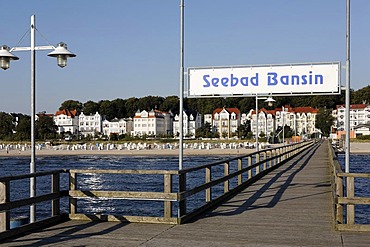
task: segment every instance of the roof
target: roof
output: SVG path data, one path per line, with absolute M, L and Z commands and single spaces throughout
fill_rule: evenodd
M 318 110 L 311 107 L 298 107 L 296 108 L 292 108 L 294 112 L 299 113 L 317 113 L 318 111 Z
M 288 113 L 317 113 L 318 111 L 318 110 L 311 107 L 298 107 L 294 108 L 290 106 L 286 105 L 285 107 L 284 105 L 284 110 L 287 110 Z M 264 108 L 260 109 L 259 108 L 259 112 L 264 112 L 267 114 L 277 115 L 275 114 L 278 112 L 284 111 L 282 107 L 279 108 L 275 108 L 274 110 L 268 110 Z M 255 110 L 253 110 L 251 114 L 255 114 Z
M 62 115 L 71 116 L 69 117 L 75 118 L 73 117 L 77 116 L 77 110 L 73 110 L 71 111 L 67 109 L 63 109 L 65 110 L 58 111 L 56 112 L 55 116 Z
M 213 115 L 217 113 L 219 113 L 224 110 L 225 110 L 231 114 L 232 113 L 236 113 L 234 114 L 240 115 L 240 110 L 237 108 L 216 108 L 213 112 L 212 116 Z
M 363 109 L 367 107 L 369 105 L 365 104 L 351 104 L 350 107 L 350 109 Z M 346 106 L 344 105 L 337 105 L 337 109 L 340 108 L 346 108 Z

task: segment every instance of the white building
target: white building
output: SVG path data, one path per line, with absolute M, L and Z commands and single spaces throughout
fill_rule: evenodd
M 212 118 L 212 131 L 214 132 L 218 132 L 220 137 L 229 138 L 233 136 L 233 133 L 236 133 L 239 126 L 240 126 L 241 120 L 241 114 L 239 109 L 237 108 L 218 108 L 213 111 Z
M 203 121 L 204 124 L 209 123 L 212 127 L 213 122 L 212 124 L 212 114 L 205 114 L 203 115 L 204 119 L 204 123 Z
M 78 122 L 79 120 L 77 116 L 77 110 L 73 110 L 71 111 L 67 110 L 63 110 L 61 111 L 57 111 L 54 117 L 53 117 L 55 125 L 57 126 L 58 130 L 57 129 L 58 134 L 69 132 L 73 135 L 77 135 L 78 133 L 79 127 Z
M 123 119 L 119 119 L 115 118 L 116 119 L 110 120 L 112 121 L 104 120 L 102 124 L 103 134 L 107 136 L 109 136 L 112 134 L 122 135 L 123 134 L 131 134 L 132 128 L 133 123 L 132 118 Z
M 198 113 L 199 112 L 187 110 L 183 112 L 183 134 L 184 136 L 195 137 L 195 135 L 196 129 L 200 128 L 202 124 L 201 117 L 202 116 Z M 177 137 L 177 135 L 180 131 L 179 122 L 179 115 L 176 114 L 173 121 L 173 132 Z
M 261 136 L 262 132 L 266 137 L 268 137 L 273 133 L 275 132 L 275 111 L 273 110 L 267 110 L 263 107 L 258 113 L 258 136 Z M 251 121 L 251 132 L 252 132 L 254 136 L 256 136 L 257 128 L 257 123 L 256 114 L 255 110 L 251 110 L 247 116 Z
M 135 114 L 133 121 L 133 136 L 141 136 L 145 135 L 152 136 L 168 135 L 172 135 L 173 131 L 173 117 L 172 113 L 168 112 L 163 112 L 156 110 L 152 110 L 149 112 L 144 110 L 140 112 L 139 109 Z
M 289 106 L 286 106 L 281 108 L 277 108 L 274 110 L 267 110 L 263 108 L 259 110 L 258 117 L 258 135 L 260 136 L 262 132 L 267 136 L 271 136 L 279 127 L 280 129 L 284 126 L 289 126 L 296 135 L 311 134 L 315 132 L 316 115 L 318 110 L 311 107 L 301 107 L 293 108 Z M 247 118 L 251 119 L 251 130 L 254 136 L 256 133 L 256 115 L 254 110 L 251 110 L 247 117 Z
M 276 128 L 284 126 L 289 126 L 293 132 L 294 131 L 296 135 L 309 135 L 315 133 L 316 129 L 315 128 L 316 121 L 316 117 L 318 110 L 311 107 L 299 107 L 293 108 L 289 106 L 284 107 L 276 109 Z
M 350 130 L 355 130 L 356 135 L 361 134 L 359 135 L 363 134 L 362 132 L 362 128 L 355 128 L 359 125 L 370 124 L 370 105 L 362 104 L 352 104 L 354 105 L 350 105 Z M 344 131 L 346 128 L 346 110 L 345 105 L 338 105 L 335 113 L 337 113 L 332 116 L 337 116 L 337 121 L 336 125 L 338 131 Z
M 311 107 L 296 107 L 298 108 L 293 108 L 293 110 L 295 114 L 295 128 L 291 128 L 296 131 L 297 134 L 301 135 L 306 134 L 310 135 L 316 132 L 317 132 L 317 130 L 315 126 L 316 124 L 316 117 L 318 110 Z
M 94 136 L 97 134 L 102 132 L 102 119 L 101 115 L 97 112 L 93 115 L 94 114 L 89 115 L 85 115 L 83 112 L 79 115 L 79 130 L 80 134 L 86 137 L 86 136 L 91 135 L 89 136 Z

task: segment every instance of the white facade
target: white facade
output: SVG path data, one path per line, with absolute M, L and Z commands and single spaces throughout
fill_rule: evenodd
M 293 108 L 288 106 L 286 107 L 278 108 L 274 110 L 269 110 L 263 109 L 259 110 L 258 119 L 258 135 L 260 136 L 262 132 L 267 136 L 269 136 L 273 133 L 280 127 L 280 129 L 284 126 L 289 126 L 296 135 L 311 134 L 315 132 L 315 127 L 317 110 L 310 107 L 301 107 Z M 255 111 L 252 110 L 246 117 L 251 119 L 251 130 L 254 136 L 256 133 L 256 116 Z
M 258 136 L 261 136 L 261 133 L 268 137 L 275 131 L 275 120 L 274 111 L 270 111 L 263 108 L 258 113 Z M 256 136 L 257 128 L 256 114 L 253 110 L 247 115 L 250 116 L 251 122 L 251 132 L 252 132 L 254 136 Z
M 353 104 L 355 105 L 350 105 L 350 130 L 353 130 L 357 125 L 364 124 L 370 124 L 370 105 L 362 104 Z M 340 131 L 344 131 L 346 126 L 346 109 L 344 105 L 339 105 L 341 106 L 337 106 L 337 113 L 336 111 L 337 119 L 337 130 Z
M 184 111 L 183 114 L 183 134 L 184 136 L 195 137 L 195 135 L 196 129 L 200 128 L 202 124 L 201 117 L 201 116 L 198 112 L 194 111 Z M 174 135 L 176 135 L 180 132 L 179 121 L 179 115 L 176 114 L 174 118 L 173 125 L 173 131 Z
M 54 117 L 53 118 L 54 122 L 58 129 L 58 131 L 57 129 L 58 134 L 69 132 L 74 135 L 77 135 L 79 127 L 78 122 L 77 111 L 75 110 L 71 111 L 67 110 L 63 110 L 61 111 L 57 111 Z
M 135 114 L 133 122 L 133 136 L 141 136 L 146 135 L 150 136 L 167 135 L 172 135 L 173 129 L 173 123 L 172 125 L 173 118 L 172 114 L 168 112 L 163 112 L 156 110 L 152 110 L 149 112 L 144 110 L 140 112 L 139 109 Z
M 241 121 L 241 116 L 240 112 L 238 108 L 218 108 L 214 110 L 212 118 L 212 128 L 213 132 L 218 132 L 220 137 L 228 138 L 232 137 L 232 134 L 235 133 L 240 125 Z
M 109 136 L 112 134 L 122 135 L 123 134 L 130 134 L 132 130 L 132 120 L 131 118 L 125 119 L 120 119 L 114 118 L 116 119 L 110 120 L 112 121 L 104 120 L 102 124 L 103 134 L 107 136 Z
M 355 130 L 356 135 L 366 135 L 367 131 L 366 132 L 366 127 L 364 128 L 357 128 L 358 125 L 362 126 L 363 125 L 370 124 L 370 105 L 362 104 L 352 104 L 354 105 L 350 105 L 350 130 Z M 346 109 L 344 105 L 339 105 L 341 106 L 337 106 L 337 110 L 333 113 L 334 118 L 336 115 L 336 126 L 338 131 L 344 131 L 346 128 Z
M 79 131 L 81 135 L 85 136 L 85 137 L 89 135 L 93 136 L 98 133 L 101 133 L 102 131 L 102 119 L 101 115 L 97 112 L 93 115 L 86 115 L 82 112 L 79 116 Z
M 276 114 L 276 127 L 281 126 L 289 126 L 293 132 L 294 131 L 296 135 L 302 135 L 306 134 L 309 135 L 314 133 L 318 130 L 315 129 L 317 109 L 313 109 L 312 107 L 301 107 L 293 108 L 288 106 L 277 109 Z

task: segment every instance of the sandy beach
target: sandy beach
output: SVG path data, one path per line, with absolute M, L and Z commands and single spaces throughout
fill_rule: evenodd
M 36 150 L 36 156 L 55 156 L 78 155 L 115 155 L 138 156 L 179 156 L 179 149 L 154 149 L 132 150 L 116 150 L 118 149 L 110 150 L 62 150 L 45 149 L 41 150 Z M 255 149 L 247 149 L 243 148 L 237 149 L 224 149 L 217 148 L 213 149 L 184 149 L 184 156 L 196 155 L 200 156 L 217 155 L 233 156 L 238 155 L 242 155 L 251 153 L 255 151 Z M 0 150 L 0 156 L 30 156 L 32 151 L 28 150 L 24 151 L 14 150 L 9 150 L 8 153 L 4 150 Z
M 74 150 L 62 149 L 44 148 L 40 150 L 36 149 L 36 156 L 55 156 L 78 155 L 116 155 L 139 156 L 179 156 L 179 148 L 169 149 L 139 149 L 141 150 L 133 149 L 130 150 L 126 149 L 121 150 L 117 149 L 106 150 L 108 149 L 100 150 L 95 149 L 93 150 L 86 150 L 80 149 Z M 250 154 L 256 150 L 253 148 L 248 148 L 241 147 L 237 148 L 220 148 L 200 149 L 184 148 L 184 156 L 188 156 L 197 155 L 201 156 L 216 155 L 235 156 L 239 155 Z M 356 154 L 370 154 L 370 143 L 361 143 L 356 142 L 351 143 L 350 152 Z M 0 149 L 0 156 L 30 156 L 31 154 L 30 148 L 26 150 L 16 149 L 8 149 L 10 150 Z

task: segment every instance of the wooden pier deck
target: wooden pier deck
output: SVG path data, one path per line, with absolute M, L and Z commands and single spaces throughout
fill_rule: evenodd
M 192 221 L 182 225 L 141 224 L 133 223 L 118 223 L 112 222 L 102 223 L 92 222 L 70 221 L 14 239 L 2 244 L 1 246 L 141 246 L 282 246 L 370 246 L 370 233 L 346 233 L 335 231 L 332 222 L 332 208 L 327 146 L 323 144 L 304 152 L 260 180 L 214 210 Z

